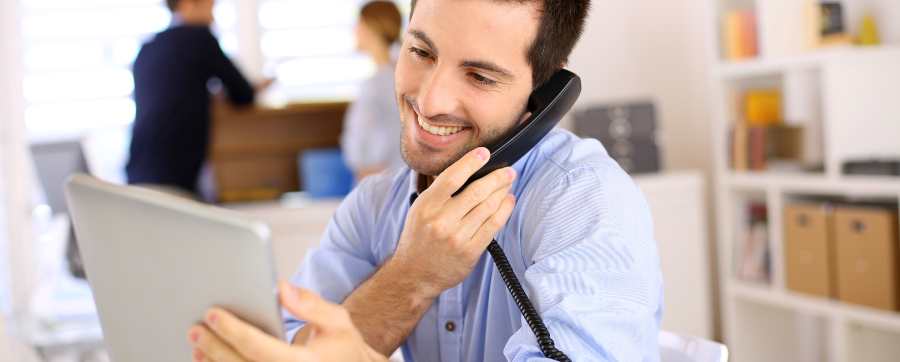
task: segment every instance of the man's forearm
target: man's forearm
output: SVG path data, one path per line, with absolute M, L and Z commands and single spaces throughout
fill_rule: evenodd
M 394 352 L 413 330 L 422 316 L 429 308 L 440 291 L 427 289 L 426 283 L 418 282 L 414 271 L 391 259 L 371 277 L 363 283 L 346 298 L 343 305 L 348 311 L 356 328 L 359 329 L 365 340 L 373 349 L 385 355 L 389 355 Z M 304 327 L 294 338 L 293 343 L 298 344 L 305 343 L 311 332 Z

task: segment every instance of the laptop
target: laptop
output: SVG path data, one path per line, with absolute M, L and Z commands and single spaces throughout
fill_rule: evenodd
M 212 306 L 223 307 L 269 334 L 283 340 L 284 334 L 277 297 L 276 276 L 269 239 L 269 229 L 263 224 L 247 220 L 238 213 L 202 204 L 175 196 L 143 188 L 110 184 L 85 175 L 75 175 L 67 183 L 66 194 L 86 272 L 97 306 L 106 346 L 113 361 L 147 362 L 168 361 L 191 361 L 192 351 L 186 337 L 188 329 L 203 318 L 205 311 Z

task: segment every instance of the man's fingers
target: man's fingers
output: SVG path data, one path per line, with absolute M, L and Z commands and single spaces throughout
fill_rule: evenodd
M 490 156 L 488 149 L 484 147 L 478 147 L 465 155 L 442 172 L 421 196 L 425 197 L 430 200 L 449 200 L 452 195 L 457 192 L 468 179 L 479 169 L 486 164 Z
M 472 248 L 472 250 L 479 250 L 479 252 L 483 252 L 499 230 L 505 225 L 513 210 L 515 205 L 515 197 L 512 195 L 507 195 L 500 207 L 493 215 L 484 222 L 473 238 L 471 242 L 478 243 L 480 248 Z
M 293 346 L 293 361 L 308 362 L 324 362 L 320 355 L 306 347 L 302 346 Z
M 498 211 L 509 193 L 509 189 L 505 187 L 497 190 L 486 199 L 465 215 L 460 223 L 460 227 L 459 232 L 465 240 L 471 240 L 487 219 L 488 219 Z
M 496 192 L 501 190 L 506 193 L 517 175 L 515 171 L 512 167 L 506 167 L 494 171 L 469 185 L 463 192 L 453 198 L 446 204 L 447 216 L 457 220 L 461 219 L 484 202 Z M 482 223 L 483 219 L 478 222 L 476 227 Z M 496 210 L 497 203 L 492 211 Z
M 248 360 L 257 361 L 286 360 L 291 354 L 290 348 L 286 343 L 267 334 L 220 308 L 211 308 L 206 315 L 205 322 L 208 328 L 224 342 L 230 346 L 241 356 Z
M 247 360 L 242 357 L 233 349 L 218 337 L 206 327 L 202 326 L 194 326 L 189 331 L 189 340 L 194 349 L 194 360 L 205 360 L 219 362 L 242 362 Z
M 314 293 L 306 290 L 294 287 L 282 281 L 279 286 L 281 303 L 289 312 L 299 319 L 308 322 L 310 326 L 323 333 L 328 333 L 340 330 L 353 329 L 353 325 L 348 312 L 343 307 L 329 302 L 323 299 Z

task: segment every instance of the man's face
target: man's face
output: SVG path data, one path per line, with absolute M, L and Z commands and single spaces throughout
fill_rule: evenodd
M 526 59 L 527 52 L 535 37 L 539 21 L 538 2 L 519 3 L 482 0 L 419 0 L 404 38 L 396 70 L 396 94 L 403 127 L 401 146 L 404 159 L 413 170 L 426 175 L 435 176 L 471 149 L 488 144 L 502 136 L 522 119 L 532 87 L 532 70 Z

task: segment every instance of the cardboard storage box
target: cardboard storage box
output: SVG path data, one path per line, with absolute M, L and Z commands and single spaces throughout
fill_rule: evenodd
M 837 288 L 839 299 L 846 302 L 888 310 L 898 310 L 898 252 L 897 215 L 894 210 L 868 207 L 836 207 L 834 213 L 834 224 L 837 267 Z
M 836 297 L 836 292 L 834 284 L 834 249 L 829 207 L 825 204 L 819 204 L 806 203 L 787 205 L 784 210 L 784 243 L 786 282 L 789 289 L 798 292 L 826 297 Z

